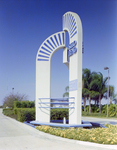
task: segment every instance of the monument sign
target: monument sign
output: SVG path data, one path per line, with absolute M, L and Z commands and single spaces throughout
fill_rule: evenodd
M 68 67 L 69 71 L 69 103 L 71 110 L 73 107 L 73 112 L 69 114 L 69 124 L 81 124 L 81 112 L 82 92 L 82 26 L 81 21 L 79 17 L 76 13 L 70 12 L 68 12 L 63 15 L 63 31 L 58 32 L 48 37 L 41 45 L 37 53 L 36 60 L 36 121 L 43 122 L 50 122 L 50 118 L 51 100 L 50 94 L 51 80 L 51 60 L 54 53 L 58 50 L 63 48 L 63 63 Z M 69 38 L 69 45 L 67 49 L 66 45 L 66 32 L 68 32 Z M 74 103 L 70 102 L 73 98 L 74 99 Z

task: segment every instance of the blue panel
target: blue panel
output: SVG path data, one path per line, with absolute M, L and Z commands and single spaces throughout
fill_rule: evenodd
M 47 42 L 52 46 L 53 50 L 54 48 L 50 41 L 48 39 Z
M 39 53 L 42 53 L 47 55 L 49 56 L 51 55 L 47 53 L 42 51 L 41 49 Z
M 69 91 L 73 91 L 77 90 L 77 79 L 75 80 L 69 81 Z
M 39 61 L 49 61 L 49 59 L 36 59 Z
M 56 35 L 54 35 L 56 41 L 58 45 L 59 47 L 59 45 Z
M 44 45 L 50 49 L 52 51 L 53 51 L 45 42 Z
M 51 104 L 62 105 L 75 104 L 74 102 L 39 102 L 39 104 Z
M 60 34 L 58 34 L 60 43 L 62 46 Z
M 57 47 L 52 37 L 50 38 L 54 45 Z
M 63 40 L 63 44 L 65 44 L 64 41 L 64 33 L 62 33 Z
M 71 39 L 77 32 L 77 31 L 70 37 Z
M 42 46 L 41 48 L 50 53 L 51 53 L 51 52 Z
M 49 58 L 49 57 L 42 55 L 39 54 L 38 56 L 40 57 Z
M 49 108 L 54 109 L 58 108 L 65 109 L 75 109 L 75 107 L 37 107 L 40 108 L 46 108 L 44 109 Z

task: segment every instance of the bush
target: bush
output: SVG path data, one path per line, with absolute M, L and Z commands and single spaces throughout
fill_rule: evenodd
M 109 117 L 115 117 L 116 116 L 117 118 L 117 105 L 113 104 L 110 104 L 109 106 L 109 110 L 108 108 L 109 114 L 108 112 Z
M 13 108 L 34 108 L 35 106 L 35 105 L 34 101 L 14 101 L 13 106 Z
M 94 113 L 98 113 L 99 111 L 99 107 L 94 105 L 95 104 L 91 104 L 91 112 Z M 88 104 L 85 108 L 85 112 L 89 112 L 89 107 Z M 83 106 L 83 110 L 84 112 L 84 108 Z
M 85 112 L 82 111 L 82 116 L 86 116 L 97 117 L 106 117 L 106 114 L 97 113 L 93 113 Z
M 15 115 L 13 109 L 11 108 L 6 108 L 8 109 L 3 109 L 3 114 L 12 118 L 17 119 L 17 115 Z
M 107 115 L 107 105 L 102 105 L 101 108 L 101 113 L 100 115 L 98 105 L 96 108 L 95 105 L 91 105 L 91 114 L 89 114 L 89 106 L 86 106 L 86 107 L 85 111 L 82 111 L 82 115 L 87 116 L 98 116 L 103 117 Z M 108 116 L 111 117 L 117 117 L 117 105 L 113 104 L 109 104 L 111 105 L 108 105 Z
M 26 121 L 30 121 L 35 120 L 35 108 L 17 108 L 17 111 L 18 121 L 22 122 Z
M 111 117 L 117 117 L 117 105 L 113 104 L 109 104 L 111 105 L 108 105 L 108 116 Z M 107 115 L 107 105 L 104 105 L 102 109 L 102 113 Z
M 21 122 L 28 121 L 36 120 L 35 119 L 35 108 L 14 108 L 14 110 L 11 108 L 7 108 L 9 109 L 3 109 L 3 114 L 10 117 L 15 119 Z
M 67 121 L 69 118 L 69 113 L 68 109 L 62 109 L 56 108 L 58 109 L 51 109 L 51 120 L 63 120 L 64 116 L 65 117 Z

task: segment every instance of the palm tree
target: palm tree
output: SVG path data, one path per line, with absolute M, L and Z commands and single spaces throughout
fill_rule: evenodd
M 116 105 L 117 103 L 117 94 L 114 94 L 113 97 L 113 99 L 112 102 L 113 100 Z
M 101 99 L 102 99 L 105 92 L 107 91 L 106 82 L 108 79 L 108 77 L 107 77 L 103 79 L 103 76 L 101 72 L 95 74 L 94 73 L 93 80 L 90 85 L 95 91 L 95 93 L 96 91 L 98 96 L 99 94 L 99 111 L 101 114 Z
M 109 94 L 110 100 L 110 104 L 112 104 L 112 100 L 113 100 L 115 96 L 114 91 L 114 87 L 113 86 L 109 86 Z
M 84 101 L 84 110 L 85 112 L 86 104 L 86 100 L 88 97 L 88 91 L 89 93 L 88 89 L 84 88 L 82 88 L 82 97 Z
M 89 113 L 91 113 L 91 100 L 94 95 L 95 91 L 94 92 L 91 86 L 90 87 L 93 77 L 92 79 L 93 72 L 92 74 L 90 70 L 86 68 L 87 69 L 83 69 L 82 80 L 83 80 L 83 84 L 82 87 L 83 85 L 82 91 L 82 95 L 84 99 L 84 110 L 85 108 L 86 102 L 86 98 L 88 98 L 89 102 Z
M 69 97 L 69 87 L 68 85 L 65 89 L 65 94 L 64 92 L 63 97 Z

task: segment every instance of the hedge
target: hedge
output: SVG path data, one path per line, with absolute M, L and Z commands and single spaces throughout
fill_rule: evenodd
M 13 106 L 13 108 L 34 108 L 35 106 L 35 105 L 34 101 L 14 101 Z
M 21 105 L 20 104 L 22 103 L 16 103 L 17 105 L 18 106 L 13 109 L 13 110 L 9 108 L 10 109 L 3 109 L 3 114 L 4 114 L 13 118 L 17 119 L 22 122 L 24 121 L 28 121 L 35 120 L 35 108 L 17 108 L 17 107 L 21 107 Z M 69 110 L 67 109 L 60 109 L 56 108 L 58 109 L 51 109 L 50 112 L 50 120 L 63 120 L 64 116 L 66 119 L 67 120 L 69 120 Z M 102 109 L 101 113 L 91 113 L 82 111 L 82 115 L 85 116 L 91 116 L 106 117 L 107 113 L 107 105 L 103 106 L 102 105 Z M 109 112 L 108 110 L 108 116 L 111 117 L 117 117 L 117 105 L 113 104 L 110 104 L 108 108 Z
M 106 114 L 98 113 L 91 113 L 82 111 L 82 116 L 86 116 L 97 117 L 106 117 Z
M 108 109 L 108 116 L 111 117 L 117 117 L 117 105 L 113 104 L 109 104 Z M 107 105 L 104 105 L 103 108 L 102 112 L 103 114 L 107 114 Z
M 35 108 L 17 108 L 17 111 L 18 121 L 22 122 L 26 121 L 30 121 L 35 120 Z
M 102 105 L 101 108 L 101 115 L 99 112 L 99 107 L 96 106 L 95 108 L 95 105 L 91 105 L 91 112 L 89 115 L 89 106 L 86 106 L 85 110 L 84 112 L 84 108 L 83 106 L 82 113 L 84 116 L 98 116 L 105 117 L 107 114 L 107 105 Z M 108 107 L 108 116 L 111 117 L 117 117 L 117 105 L 113 104 L 109 104 Z
M 12 108 L 4 108 L 3 110 L 3 114 L 12 118 L 15 118 L 17 121 L 17 115 L 15 115 Z
M 51 109 L 50 116 L 51 114 L 51 118 L 49 119 L 54 120 L 63 120 L 64 116 L 65 117 L 67 121 L 69 118 L 69 113 L 68 109 L 63 109 L 65 108 L 61 109 L 57 108 L 58 109 Z

